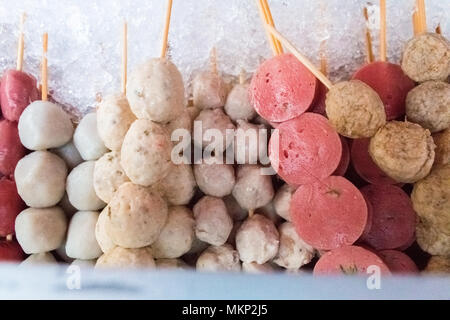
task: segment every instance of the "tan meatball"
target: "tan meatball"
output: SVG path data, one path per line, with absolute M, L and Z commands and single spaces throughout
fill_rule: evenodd
M 97 127 L 98 133 L 107 148 L 114 151 L 120 151 L 125 135 L 131 125 L 136 119 L 130 108 L 127 98 L 122 93 L 105 96 L 99 104 L 97 110 Z
M 126 182 L 130 181 L 124 172 L 120 163 L 120 152 L 112 151 L 105 154 L 99 159 L 95 163 L 93 177 L 93 181 L 94 189 L 98 197 L 105 202 L 108 203 L 111 199 L 114 194 L 121 185 Z
M 32 254 L 27 258 L 20 263 L 20 266 L 28 266 L 41 265 L 56 264 L 57 262 L 51 252 L 43 252 L 45 253 L 40 253 Z
M 129 248 L 115 247 L 104 254 L 98 259 L 96 263 L 95 268 L 116 268 L 120 269 L 141 268 L 155 268 L 155 263 L 150 248 L 146 247 L 142 248 Z
M 444 165 L 450 163 L 450 129 L 447 129 L 439 133 L 434 134 L 433 137 L 434 142 L 436 146 L 435 153 L 435 157 L 434 166 Z
M 263 264 L 274 258 L 278 252 L 279 244 L 279 234 L 273 222 L 263 216 L 255 213 L 253 216 L 244 221 L 237 233 L 236 238 L 236 247 L 239 253 L 241 261 L 249 263 L 254 262 L 259 264 Z
M 376 133 L 376 135 L 370 140 L 369 151 L 371 157 L 381 170 L 396 181 L 406 183 L 413 183 L 425 177 L 429 173 L 434 161 L 435 151 L 434 153 L 435 146 L 429 131 L 416 124 L 408 122 L 390 121 Z
M 149 186 L 163 179 L 167 174 L 170 168 L 170 160 L 172 144 L 167 133 L 163 127 L 149 120 L 136 120 L 131 126 L 125 137 L 121 152 L 121 164 L 126 174 L 133 183 L 145 186 Z
M 446 234 L 440 230 L 436 229 L 436 225 L 429 223 L 426 219 L 421 219 L 419 223 L 416 226 L 416 240 L 421 249 L 428 253 L 432 255 L 437 255 L 450 256 L 450 235 Z
M 58 148 L 52 149 L 50 151 L 55 154 L 59 156 L 60 158 L 64 160 L 67 166 L 70 170 L 80 164 L 83 160 L 77 149 L 74 144 L 72 140 L 66 144 Z
M 278 253 L 273 262 L 278 265 L 284 268 L 289 269 L 298 269 L 311 261 L 315 254 L 314 248 L 304 242 L 298 235 L 293 224 L 289 222 L 285 222 L 279 226 L 278 230 L 280 235 L 280 240 Z
M 106 229 L 106 225 L 108 222 L 108 216 L 110 208 L 109 206 L 108 206 L 103 209 L 98 218 L 95 228 L 95 236 L 98 244 L 103 253 L 105 253 L 116 246 L 114 242 L 112 241 L 110 236 L 108 234 Z
M 109 205 L 110 209 L 107 215 L 106 231 L 114 243 L 125 248 L 139 248 L 151 245 L 152 243 L 156 241 L 167 220 L 168 210 L 166 201 L 161 197 L 159 193 L 151 189 L 147 188 L 128 182 L 121 185 L 118 190 L 114 195 Z
M 268 157 L 267 148 L 270 132 L 261 124 L 258 125 L 247 122 L 243 120 L 237 120 L 237 129 L 235 135 L 235 141 L 234 148 L 236 162 L 239 164 L 255 164 L 264 157 Z
M 291 221 L 290 214 L 290 204 L 292 196 L 296 189 L 296 188 L 287 184 L 284 184 L 276 193 L 273 202 L 276 212 L 279 216 L 288 221 Z
M 177 258 L 188 252 L 190 250 L 195 237 L 194 226 L 195 223 L 192 212 L 189 208 L 182 206 L 169 207 L 167 221 L 158 238 L 151 246 L 153 256 L 158 259 L 163 258 Z
M 108 151 L 104 143 L 100 137 L 97 128 L 97 112 L 93 112 L 87 114 L 83 117 L 75 130 L 73 137 L 73 141 L 83 160 L 95 160 L 99 159 L 102 155 Z
M 411 196 L 413 207 L 419 216 L 421 218 L 434 225 L 432 227 L 450 236 L 450 164 L 448 164 L 443 166 L 433 169 L 427 177 L 415 183 Z
M 272 265 L 271 265 L 268 263 L 262 264 L 258 264 L 254 262 L 250 262 L 250 263 L 243 262 L 242 265 L 242 269 L 244 272 L 258 274 L 267 273 L 271 273 L 275 271 L 275 270 Z
M 164 125 L 164 126 L 169 134 L 170 135 L 177 129 L 183 129 L 189 132 L 193 131 L 192 130 L 192 124 L 193 120 L 192 120 L 188 110 L 186 108 L 181 114 L 174 119 Z
M 326 113 L 330 122 L 341 135 L 351 138 L 365 138 L 372 137 L 377 131 L 381 127 L 385 124 L 386 120 L 385 109 L 383 103 L 377 93 L 370 87 L 364 83 L 358 80 L 350 80 L 352 81 L 339 82 L 331 87 L 326 96 Z
M 443 36 L 433 33 L 426 33 L 417 35 L 407 42 L 404 49 L 401 65 L 403 72 L 416 82 L 422 82 L 430 80 L 438 80 L 445 81 L 448 77 L 450 73 L 450 46 L 448 41 Z
M 206 71 L 207 72 L 202 72 L 195 76 L 192 82 L 193 94 L 193 98 L 194 106 L 201 109 L 214 108 L 218 108 L 224 106 L 226 98 L 227 92 L 226 86 L 222 78 L 217 74 L 212 72 Z
M 222 153 L 233 141 L 235 127 L 231 120 L 219 107 L 215 109 L 210 109 L 202 110 L 194 121 L 194 127 L 198 122 L 202 130 L 202 136 L 194 135 L 193 139 L 195 144 L 204 148 L 211 144 L 218 147 L 216 148 Z M 219 138 L 219 131 L 223 140 L 216 141 L 215 137 Z
M 237 251 L 233 249 L 233 247 L 227 244 L 220 246 L 211 246 L 204 251 L 198 258 L 196 264 L 196 269 L 200 271 L 212 272 L 221 271 L 240 271 L 241 265 L 239 259 L 239 255 Z
M 74 130 L 72 122 L 68 113 L 65 112 L 60 106 L 48 101 L 42 101 L 38 100 L 31 103 L 23 112 L 18 123 L 18 129 L 21 142 L 27 149 L 34 150 L 43 150 L 53 148 L 57 148 L 62 146 L 69 142 L 72 138 Z
M 67 228 L 67 219 L 61 208 L 57 207 L 52 207 L 43 209 L 33 208 L 26 209 L 19 214 L 16 219 L 15 224 L 16 237 L 24 252 L 28 254 L 48 252 L 56 249 L 60 247 L 64 241 Z
M 174 119 L 184 110 L 185 106 L 184 86 L 182 77 L 178 69 L 169 59 L 163 58 L 153 58 L 138 67 L 129 75 L 127 85 L 127 96 L 131 110 L 135 114 L 138 119 L 146 119 L 161 123 L 165 123 Z
M 67 177 L 66 189 L 70 203 L 80 211 L 96 211 L 102 209 L 106 204 L 97 195 L 94 189 L 94 173 L 95 161 L 86 161 L 74 168 Z
M 201 191 L 207 195 L 218 197 L 223 197 L 231 193 L 235 184 L 235 174 L 234 170 L 233 165 L 225 164 L 209 164 L 202 162 L 203 163 L 194 165 L 194 173 L 195 179 Z
M 248 92 L 249 84 L 236 84 L 233 88 L 228 95 L 224 109 L 226 113 L 233 121 L 240 120 L 250 121 L 252 119 L 256 116 L 256 112 L 250 102 Z
M 18 162 L 16 166 L 14 176 L 18 192 L 21 197 L 28 206 L 38 208 L 49 207 L 57 204 L 62 198 L 64 194 L 67 172 L 67 168 L 65 162 L 56 155 L 47 151 L 37 151 L 27 155 Z
M 69 257 L 76 259 L 81 259 L 86 260 L 95 259 L 102 255 L 102 251 L 96 239 L 95 230 L 99 215 L 99 213 L 95 211 L 79 211 L 72 217 L 68 228 L 66 244 L 66 252 Z
M 196 187 L 196 182 L 194 176 L 193 171 L 191 166 L 187 164 L 180 164 L 178 165 L 172 164 L 166 177 L 161 180 L 156 187 L 159 191 L 160 190 L 170 205 L 187 205 L 190 201 L 194 195 Z
M 188 269 L 189 267 L 183 260 L 179 259 L 157 259 L 155 260 L 156 266 L 157 268 L 162 269 Z
M 222 198 L 227 208 L 227 210 L 233 221 L 241 221 L 247 218 L 248 216 L 248 210 L 242 208 L 238 203 L 235 198 L 231 195 L 228 195 Z
M 220 246 L 226 242 L 233 226 L 232 220 L 227 211 L 225 204 L 222 199 L 209 196 L 204 196 L 194 205 L 193 210 L 195 221 L 195 233 L 197 238 L 202 241 L 216 246 Z
M 232 194 L 242 208 L 249 210 L 265 206 L 271 201 L 274 195 L 274 191 L 272 183 L 271 176 L 261 174 L 261 166 L 255 165 L 242 165 L 237 170 L 237 176 L 236 183 L 233 189 Z
M 424 270 L 425 273 L 432 273 L 439 274 L 450 273 L 450 257 L 438 256 L 432 256 L 428 262 L 426 267 Z
M 427 81 L 412 89 L 408 94 L 406 100 L 406 114 L 408 120 L 419 124 L 432 132 L 437 132 L 450 127 L 450 84 L 439 81 Z

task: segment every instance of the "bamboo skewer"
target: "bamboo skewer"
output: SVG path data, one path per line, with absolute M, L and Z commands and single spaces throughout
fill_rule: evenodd
M 287 39 L 282 35 L 273 27 L 265 23 L 265 28 L 281 42 L 300 62 L 313 73 L 315 77 L 321 81 L 329 90 L 333 85 L 331 82 L 312 62 L 296 49 L 294 45 Z
M 364 8 L 363 12 L 366 23 L 365 31 L 366 45 L 367 56 L 366 58 L 368 63 L 372 63 L 374 61 L 374 57 L 372 43 L 372 39 L 369 27 L 368 26 L 368 21 L 369 19 L 367 7 L 364 7 Z
M 265 17 L 265 19 L 266 23 L 267 23 L 273 27 L 275 27 L 273 19 L 269 5 L 267 1 L 269 0 L 259 0 L 261 1 Z M 276 38 L 272 36 L 277 52 L 278 55 L 283 53 L 283 49 L 281 43 Z
M 217 52 L 216 47 L 213 47 L 210 52 L 210 69 L 212 73 L 217 75 L 218 74 L 217 63 Z
M 168 36 L 170 24 L 172 5 L 173 0 L 167 0 L 167 6 L 165 20 L 163 34 L 161 52 L 161 58 L 163 58 L 166 56 L 167 48 Z
M 427 28 L 426 17 L 425 0 L 416 0 L 418 13 L 419 27 L 419 32 L 422 33 L 426 32 Z
M 242 68 L 239 75 L 239 84 L 244 84 L 246 79 L 244 78 L 246 78 L 246 74 L 245 69 Z
M 48 73 L 47 68 L 48 68 L 47 64 L 48 64 L 47 60 L 48 42 L 48 33 L 44 33 L 43 36 L 43 55 L 42 59 L 41 76 L 42 77 L 41 82 L 42 86 L 41 99 L 43 101 L 47 101 L 48 99 Z
M 256 0 L 257 5 L 259 10 L 261 20 L 263 21 L 263 25 L 264 24 L 268 23 L 266 17 L 266 15 L 263 4 L 261 0 Z M 269 38 L 269 43 L 271 47 L 273 55 L 277 55 L 278 53 L 278 49 L 273 37 L 266 29 L 266 33 L 268 40 Z
M 419 18 L 417 10 L 417 7 L 412 14 L 413 32 L 415 36 L 419 34 L 420 33 L 419 28 Z
M 385 62 L 387 59 L 387 51 L 386 30 L 386 0 L 380 0 L 380 58 L 379 56 L 380 60 L 381 61 Z
M 320 71 L 325 75 L 327 75 L 328 71 L 327 72 L 328 66 L 325 53 L 325 40 L 321 42 L 319 55 L 320 61 Z
M 23 65 L 24 45 L 24 23 L 26 18 L 26 14 L 24 12 L 21 16 L 19 30 L 20 30 L 18 43 L 17 58 L 17 63 L 16 70 L 21 71 L 22 71 Z
M 121 90 L 124 95 L 126 95 L 127 74 L 127 23 L 125 20 L 123 24 L 122 45 L 122 64 L 121 85 Z

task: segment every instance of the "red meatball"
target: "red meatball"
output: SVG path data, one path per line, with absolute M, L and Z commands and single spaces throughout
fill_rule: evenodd
M 13 174 L 17 163 L 21 158 L 25 156 L 26 150 L 21 144 L 18 132 L 17 123 L 13 122 L 4 119 L 0 121 L 0 171 L 3 175 L 8 176 Z
M 0 179 L 0 237 L 5 237 L 9 235 L 14 234 L 15 224 L 15 220 L 17 216 L 25 207 L 24 203 L 18 194 L 15 182 L 8 179 L 4 177 Z

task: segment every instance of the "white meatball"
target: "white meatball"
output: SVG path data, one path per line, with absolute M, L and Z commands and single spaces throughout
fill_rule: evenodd
M 136 119 L 135 115 L 132 112 L 125 96 L 121 93 L 107 96 L 99 103 L 97 110 L 97 126 L 98 134 L 107 148 L 114 151 L 120 151 L 125 135 L 131 125 Z
M 279 216 L 288 221 L 290 221 L 291 220 L 289 211 L 290 209 L 290 204 L 292 196 L 296 189 L 294 187 L 287 184 L 284 184 L 276 193 L 273 202 L 276 212 Z
M 108 218 L 109 206 L 108 206 L 103 209 L 98 218 L 95 229 L 95 236 L 98 244 L 103 252 L 105 253 L 116 246 L 114 242 L 112 241 L 110 236 L 107 233 L 106 226 Z
M 138 248 L 123 248 L 117 246 L 101 256 L 96 263 L 95 268 L 123 268 L 127 269 L 134 268 L 155 268 L 155 262 L 152 255 L 150 247 Z
M 165 258 L 177 258 L 188 252 L 190 250 L 195 237 L 194 228 L 194 224 L 195 224 L 192 212 L 189 208 L 181 206 L 175 206 L 169 208 L 167 221 L 160 234 L 157 240 L 151 245 L 153 256 L 158 259 Z
M 75 259 L 71 264 L 70 266 L 76 266 L 82 269 L 91 268 L 95 267 L 96 261 L 95 259 L 89 260 Z
M 24 252 L 28 254 L 48 252 L 56 249 L 61 246 L 64 240 L 67 228 L 67 219 L 61 208 L 57 207 L 52 207 L 43 209 L 33 208 L 26 209 L 19 214 L 16 219 L 15 224 L 16 237 Z
M 119 246 L 127 248 L 138 248 L 148 246 L 156 241 L 167 220 L 168 212 L 167 202 L 161 197 L 159 193 L 149 188 L 147 188 L 128 182 L 121 185 L 108 206 L 106 226 L 106 230 L 112 241 Z
M 264 273 L 271 273 L 275 271 L 273 267 L 268 263 L 262 264 L 258 264 L 254 262 L 250 262 L 250 263 L 243 262 L 242 265 L 242 269 L 244 272 L 251 273 L 259 274 Z
M 67 167 L 63 160 L 54 154 L 47 151 L 37 151 L 27 155 L 18 162 L 15 171 L 14 175 L 18 192 L 21 197 L 28 206 L 39 208 L 48 207 L 55 205 L 61 200 L 64 194 L 65 185 L 67 174 Z
M 168 173 L 167 176 L 160 181 L 156 188 L 161 191 L 168 203 L 172 205 L 187 205 L 190 201 L 194 195 L 196 186 L 196 182 L 192 171 L 192 167 L 187 164 L 178 164 L 180 165 L 171 164 L 171 168 Z
M 232 248 L 232 246 L 227 244 L 220 246 L 211 246 L 204 251 L 198 258 L 196 264 L 196 269 L 202 271 L 212 272 L 217 271 L 240 271 L 241 267 L 239 259 L 239 255 L 237 251 Z
M 257 214 L 255 214 L 244 221 L 237 233 L 236 238 L 236 247 L 239 253 L 241 261 L 249 263 L 254 262 L 259 264 L 263 264 L 275 257 L 278 251 L 279 243 L 279 234 L 273 222 L 264 216 Z
M 171 166 L 171 152 L 172 144 L 165 129 L 161 126 L 149 120 L 136 120 L 131 126 L 125 137 L 121 152 L 121 164 L 126 174 L 133 183 L 145 186 L 149 186 L 163 179 L 168 173 Z
M 19 120 L 18 127 L 20 139 L 23 145 L 30 150 L 43 150 L 62 146 L 70 141 L 72 137 L 74 128 L 69 115 L 59 106 L 48 101 L 34 101 L 24 110 Z
M 58 148 L 53 149 L 49 150 L 54 153 L 64 160 L 67 166 L 70 170 L 72 169 L 82 162 L 83 162 L 83 160 L 80 155 L 72 140 L 71 141 L 64 145 Z
M 129 181 L 129 179 L 124 172 L 120 163 L 120 153 L 115 151 L 110 152 L 105 154 L 99 159 L 95 163 L 93 177 L 93 185 L 97 196 L 103 201 L 107 203 L 109 202 L 114 194 L 120 186 L 124 183 Z
M 202 135 L 194 135 L 193 139 L 195 144 L 200 147 L 201 146 L 204 148 L 210 144 L 214 144 L 214 146 L 218 145 L 218 149 L 221 153 L 233 142 L 234 134 L 235 127 L 231 120 L 219 107 L 215 109 L 210 109 L 202 110 L 195 120 L 194 123 L 194 128 L 197 122 L 201 125 Z M 215 141 L 214 135 L 216 131 L 221 134 L 222 140 Z M 209 137 L 208 134 L 212 135 L 214 137 Z
M 241 119 L 242 120 L 248 121 L 252 119 L 256 116 L 256 112 L 250 102 L 248 92 L 249 84 L 236 84 L 228 95 L 224 109 L 228 116 L 234 121 Z
M 86 161 L 74 168 L 67 177 L 66 189 L 70 203 L 80 211 L 96 211 L 103 208 L 105 204 L 96 194 L 94 189 L 93 182 L 94 169 L 95 165 L 95 161 Z
M 258 160 L 268 155 L 267 149 L 269 134 L 264 125 L 260 124 L 258 125 L 247 122 L 243 120 L 237 120 L 237 129 L 235 135 L 234 149 L 236 162 L 239 164 L 256 164 Z
M 237 180 L 232 192 L 234 197 L 242 208 L 249 210 L 265 206 L 271 201 L 274 195 L 274 191 L 272 183 L 271 176 L 262 174 L 261 171 L 262 167 L 258 165 L 242 165 L 237 170 Z
M 162 58 L 154 58 L 137 67 L 129 76 L 127 86 L 127 96 L 132 112 L 140 119 L 146 119 L 161 123 L 165 123 L 174 119 L 183 111 L 185 104 L 184 86 L 182 77 L 176 66 L 168 59 Z
M 315 254 L 314 248 L 304 242 L 298 235 L 293 224 L 289 222 L 286 222 L 279 226 L 278 230 L 280 235 L 280 240 L 278 253 L 273 262 L 278 265 L 287 269 L 298 269 L 311 261 Z
M 57 262 L 52 253 L 48 252 L 43 252 L 45 253 L 40 253 L 32 254 L 27 258 L 23 261 L 21 262 L 20 266 L 44 265 L 49 264 L 56 264 Z
M 228 214 L 232 217 L 233 221 L 241 221 L 247 218 L 248 214 L 248 210 L 243 209 L 238 203 L 232 195 L 228 195 L 223 198 L 223 200 L 227 208 Z
M 97 116 L 96 112 L 92 112 L 94 113 L 89 113 L 84 116 L 78 125 L 73 136 L 73 140 L 75 145 L 81 156 L 85 160 L 96 160 L 108 151 L 104 143 L 100 137 L 98 133 L 97 126 Z
M 66 252 L 69 257 L 76 259 L 81 259 L 86 260 L 98 258 L 103 253 L 96 239 L 95 230 L 99 214 L 98 212 L 92 211 L 78 211 L 72 218 L 69 225 L 68 230 L 66 244 Z
M 227 211 L 225 204 L 222 199 L 209 196 L 204 196 L 194 205 L 193 209 L 195 221 L 195 232 L 198 239 L 207 243 L 217 246 L 224 244 L 227 240 L 233 226 L 232 220 Z
M 207 195 L 218 197 L 223 197 L 227 195 L 231 194 L 233 188 L 235 184 L 235 174 L 234 170 L 233 165 L 225 164 L 212 164 L 203 163 L 194 165 L 194 173 L 195 179 L 201 191 Z
M 208 72 L 202 72 L 195 76 L 192 82 L 193 92 L 193 98 L 194 106 L 201 109 L 212 108 L 218 108 L 224 106 L 226 98 L 227 92 L 226 86 L 222 78 L 216 73 L 211 72 L 207 71 Z

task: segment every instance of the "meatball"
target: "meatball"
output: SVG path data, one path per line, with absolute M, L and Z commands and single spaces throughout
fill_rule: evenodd
M 433 228 L 439 229 L 450 237 L 450 164 L 449 164 L 433 169 L 427 177 L 415 183 L 411 196 L 413 207 L 420 218 L 426 220 L 428 223 L 433 224 Z
M 232 195 L 228 195 L 223 198 L 223 200 L 227 208 L 227 210 L 233 221 L 241 221 L 247 218 L 248 216 L 248 211 L 242 208 L 235 199 Z
M 193 100 L 194 106 L 200 109 L 215 108 L 219 108 L 224 106 L 227 93 L 226 85 L 220 75 L 214 72 L 206 71 L 207 72 L 202 72 L 195 76 L 192 82 L 193 94 Z
M 419 124 L 432 132 L 437 132 L 446 129 L 450 127 L 450 84 L 439 81 L 427 81 L 412 89 L 408 94 L 406 100 L 406 113 L 408 120 Z
M 124 183 L 129 181 L 129 179 L 124 172 L 121 166 L 120 161 L 120 153 L 116 151 L 112 151 L 105 154 L 99 159 L 95 163 L 93 177 L 93 183 L 94 189 L 98 197 L 103 201 L 107 203 L 109 202 L 114 194 L 120 186 Z
M 60 158 L 64 160 L 69 170 L 73 169 L 75 167 L 80 164 L 83 160 L 77 149 L 74 144 L 72 140 L 66 144 L 58 148 L 52 149 L 50 151 L 55 154 L 59 156 Z
M 225 204 L 222 199 L 209 196 L 204 196 L 194 205 L 193 210 L 195 221 L 195 233 L 197 238 L 202 241 L 216 246 L 220 246 L 226 242 L 233 227 L 233 222 L 227 211 Z
M 233 165 L 225 164 L 218 164 L 214 163 L 212 164 L 203 163 L 194 165 L 194 173 L 195 179 L 201 191 L 207 195 L 218 197 L 223 197 L 231 193 L 235 184 L 235 174 L 234 170 Z
M 248 210 L 252 210 L 267 205 L 272 199 L 274 195 L 274 191 L 272 183 L 271 176 L 261 174 L 262 167 L 257 165 L 242 165 L 237 170 L 237 176 L 236 183 L 233 189 L 232 194 L 242 208 Z
M 183 260 L 179 259 L 158 259 L 154 262 L 156 263 L 156 267 L 160 269 L 188 269 L 189 267 Z
M 425 219 L 421 218 L 419 223 L 416 226 L 416 240 L 421 249 L 426 252 L 432 255 L 450 256 L 450 235 L 445 233 L 438 229 L 437 229 L 435 225 L 431 224 Z
M 18 125 L 20 140 L 25 147 L 31 150 L 42 150 L 60 147 L 69 142 L 72 138 L 74 129 L 69 115 L 59 106 L 53 103 L 46 101 L 34 101 L 25 109 L 20 118 Z
M 263 124 L 258 125 L 249 123 L 243 120 L 237 120 L 237 128 L 235 136 L 235 142 L 234 146 L 235 150 L 235 159 L 238 164 L 255 164 L 264 157 L 268 157 L 267 149 L 269 134 L 267 130 Z
M 95 268 L 123 268 L 127 269 L 132 268 L 155 268 L 155 262 L 152 255 L 150 247 L 138 248 L 129 248 L 115 247 L 102 255 L 96 262 Z
M 404 49 L 401 65 L 402 69 L 409 77 L 415 81 L 420 82 L 431 80 L 436 80 L 445 81 L 448 77 L 450 73 L 450 46 L 448 41 L 440 35 L 433 33 L 425 33 L 414 36 L 415 37 L 408 41 Z
M 52 253 L 48 252 L 43 252 L 45 253 L 40 253 L 32 254 L 19 265 L 24 266 L 43 265 L 48 264 L 56 264 L 57 262 Z
M 187 164 L 178 164 L 180 165 L 171 164 L 171 168 L 168 173 L 166 177 L 161 180 L 156 187 L 159 191 L 160 190 L 170 205 L 187 205 L 190 201 L 194 195 L 196 186 L 196 182 L 194 176 L 193 171 L 191 166 Z
M 432 256 L 428 262 L 427 266 L 424 270 L 424 272 L 429 273 L 434 273 L 439 274 L 450 273 L 450 257 L 438 256 Z
M 241 265 L 239 259 L 239 255 L 237 251 L 233 249 L 232 245 L 225 244 L 221 246 L 211 246 L 204 251 L 198 258 L 196 264 L 196 269 L 202 271 L 210 272 L 221 271 L 240 271 Z
M 256 112 L 252 105 L 251 105 L 248 93 L 249 84 L 236 84 L 233 88 L 228 95 L 224 108 L 226 113 L 233 121 L 242 120 L 249 121 L 256 116 Z
M 97 109 L 97 126 L 98 134 L 106 147 L 111 150 L 116 151 L 120 151 L 124 138 L 130 126 L 137 119 L 131 111 L 128 101 L 124 95 L 121 93 L 119 94 L 109 95 L 100 102 Z
M 298 269 L 311 261 L 315 254 L 314 248 L 304 242 L 298 235 L 293 224 L 289 222 L 286 222 L 280 225 L 278 229 L 280 237 L 279 248 L 277 256 L 274 258 L 273 262 L 278 265 L 287 269 Z
M 369 151 L 371 157 L 381 170 L 394 180 L 405 183 L 412 183 L 425 177 L 429 173 L 433 163 L 435 154 L 434 152 L 435 146 L 429 131 L 416 124 L 408 122 L 390 121 L 376 133 L 376 135 L 370 140 Z
M 138 119 L 146 119 L 161 123 L 165 123 L 174 119 L 182 112 L 185 107 L 185 97 L 183 79 L 178 69 L 169 59 L 161 58 L 153 58 L 141 65 L 137 68 L 129 75 L 127 85 L 127 96 L 131 110 L 135 114 Z
M 116 246 L 107 233 L 106 226 L 106 225 L 108 221 L 108 214 L 110 209 L 109 206 L 108 206 L 103 209 L 98 218 L 97 221 L 95 228 L 95 236 L 98 244 L 101 250 L 105 253 Z
M 95 161 L 86 161 L 74 168 L 67 177 L 66 190 L 70 202 L 74 207 L 80 211 L 96 211 L 105 207 L 105 204 L 97 195 L 94 188 L 94 175 Z
M 72 217 L 78 210 L 71 204 L 67 194 L 65 191 L 63 198 L 61 200 L 58 204 L 58 206 L 62 208 L 68 218 Z
M 64 194 L 67 171 L 67 167 L 63 160 L 54 154 L 47 151 L 35 151 L 22 158 L 17 164 L 14 175 L 18 192 L 21 197 L 28 206 L 39 208 L 48 207 L 55 205 L 61 200 Z
M 33 208 L 28 208 L 21 212 L 17 217 L 15 222 L 16 238 L 25 253 L 29 254 L 38 253 L 42 253 L 54 250 L 60 247 L 64 241 L 67 228 L 67 219 L 61 208 L 57 207 L 52 207 L 43 209 Z
M 197 121 L 200 122 L 202 135 L 200 136 L 194 135 L 193 139 L 195 144 L 204 148 L 211 144 L 215 146 L 221 153 L 232 143 L 233 143 L 235 126 L 227 115 L 220 108 L 210 109 L 202 110 L 194 121 L 194 128 Z M 219 131 L 223 140 L 215 141 L 215 136 L 219 137 Z
M 194 220 L 192 212 L 189 208 L 182 206 L 175 206 L 169 208 L 167 221 L 158 238 L 151 246 L 154 257 L 158 259 L 165 258 L 177 258 L 188 252 L 190 250 L 195 237 L 194 226 Z
M 258 264 L 254 262 L 250 262 L 250 263 L 243 262 L 242 265 L 242 269 L 244 272 L 257 274 L 266 273 L 270 273 L 275 271 L 273 267 L 273 266 L 268 263 L 262 264 Z
M 95 232 L 96 225 L 99 217 L 99 213 L 94 211 L 79 211 L 72 218 L 69 225 L 68 230 L 66 244 L 66 252 L 69 257 L 76 259 L 82 259 L 86 260 L 98 258 L 103 253 L 96 239 Z
M 352 80 L 350 81 L 340 82 L 331 87 L 326 96 L 326 113 L 331 123 L 341 135 L 351 138 L 365 138 L 372 137 L 377 131 L 381 127 L 385 124 L 386 120 L 385 108 L 381 99 L 373 89 L 364 83 L 358 80 Z
M 167 175 L 170 168 L 170 161 L 172 144 L 168 135 L 163 127 L 149 120 L 136 120 L 131 126 L 125 137 L 121 152 L 121 164 L 126 174 L 133 183 L 145 186 L 149 186 L 161 180 Z
M 164 125 L 165 128 L 169 134 L 170 135 L 177 129 L 184 129 L 190 133 L 192 130 L 192 120 L 188 110 L 186 109 L 176 118 Z
M 279 216 L 288 221 L 292 220 L 291 219 L 290 214 L 290 204 L 292 196 L 296 189 L 296 188 L 290 185 L 286 184 L 284 184 L 276 193 L 273 202 L 276 212 Z
M 434 134 L 433 137 L 434 142 L 436 146 L 435 153 L 435 160 L 433 165 L 436 166 L 448 164 L 450 163 L 450 129 L 447 129 L 439 133 Z
M 100 137 L 98 133 L 97 126 L 97 116 L 96 112 L 92 112 L 94 113 L 89 113 L 84 116 L 78 125 L 73 136 L 73 141 L 82 158 L 87 161 L 91 160 L 95 160 L 99 159 L 102 155 L 108 151 L 104 143 Z
M 161 197 L 159 193 L 151 189 L 147 188 L 128 182 L 121 185 L 118 190 L 114 195 L 109 205 L 109 210 L 107 214 L 106 230 L 112 241 L 119 246 L 126 248 L 139 248 L 151 245 L 152 243 L 156 241 L 167 220 L 168 212 L 168 207 L 166 201 Z
M 245 220 L 238 231 L 236 237 L 236 245 L 241 261 L 248 263 L 255 262 L 259 264 L 263 264 L 274 258 L 278 252 L 279 244 L 279 234 L 273 222 L 264 216 L 255 213 L 254 215 Z

